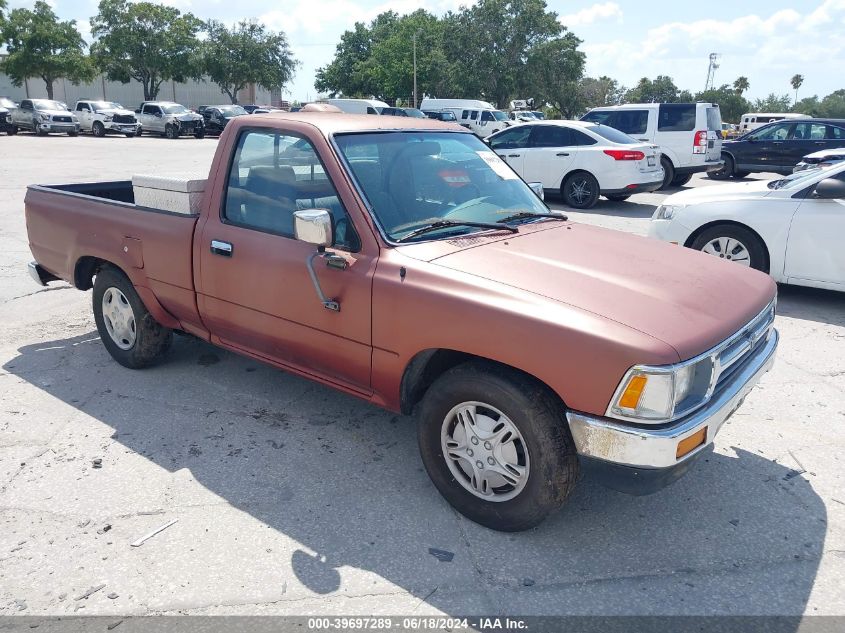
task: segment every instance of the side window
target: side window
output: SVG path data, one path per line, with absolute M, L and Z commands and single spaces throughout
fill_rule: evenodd
M 602 111 L 594 110 L 589 112 L 582 117 L 581 120 L 586 121 L 594 122 L 595 123 L 611 125 L 610 121 L 613 111 Z
M 845 139 L 845 128 L 838 127 L 834 126 L 828 126 L 827 137 L 828 139 L 841 140 Z
M 799 123 L 795 125 L 792 136 L 792 140 L 823 140 L 825 137 L 827 125 L 816 123 Z
M 478 111 L 473 110 L 470 114 L 470 119 L 474 121 L 476 121 L 478 118 Z
M 481 121 L 484 122 L 494 121 L 495 120 L 491 113 L 487 111 L 483 111 L 481 114 Z
M 318 155 L 308 140 L 297 135 L 267 130 L 248 130 L 241 135 L 230 169 L 223 215 L 225 221 L 247 228 L 293 238 L 293 212 L 316 207 L 329 210 L 333 217 L 335 228 L 335 248 L 351 251 L 360 250 L 360 240 Z
M 750 136 L 750 138 L 760 141 L 779 140 L 781 141 L 787 138 L 791 124 L 787 123 L 769 125 L 754 132 Z
M 462 112 L 461 119 L 467 119 L 469 116 L 469 111 L 467 110 L 463 110 Z
M 696 115 L 696 104 L 660 104 L 658 112 L 658 131 L 691 131 L 695 129 Z
M 533 147 L 564 147 L 572 145 L 570 129 L 565 127 L 554 125 L 536 125 L 530 140 Z
M 158 113 L 158 108 L 157 106 L 149 105 L 144 105 L 143 108 L 143 113 L 145 114 L 149 114 L 154 115 L 157 111 Z
M 526 125 L 514 127 L 500 133 L 490 140 L 490 147 L 493 149 L 513 149 L 526 147 L 528 143 L 528 139 L 534 126 Z
M 373 107 L 369 106 L 367 106 L 366 113 L 369 114 L 378 114 L 378 113 Z
M 33 109 L 32 102 L 28 100 L 25 100 L 21 102 L 20 108 L 26 110 L 31 110 Z
M 630 135 L 645 134 L 647 130 L 648 120 L 648 110 L 619 110 L 614 113 L 614 116 L 609 124 L 619 130 Z
M 570 132 L 572 139 L 572 145 L 577 146 L 583 146 L 592 145 L 597 143 L 596 139 L 593 138 L 584 133 L 577 130 L 571 129 Z
M 90 111 L 87 103 L 78 103 L 77 106 L 77 111 Z

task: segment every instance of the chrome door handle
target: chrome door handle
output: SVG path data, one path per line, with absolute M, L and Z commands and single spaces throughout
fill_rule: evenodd
M 520 154 L 510 154 L 506 156 L 509 157 L 520 157 Z
M 232 257 L 233 247 L 231 243 L 216 240 L 212 240 L 210 249 L 213 254 L 215 254 L 227 257 Z
M 564 156 L 569 156 L 569 153 L 565 152 L 560 152 L 555 155 L 561 157 Z

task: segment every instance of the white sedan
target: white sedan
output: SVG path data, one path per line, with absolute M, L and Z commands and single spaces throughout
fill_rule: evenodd
M 501 157 L 527 182 L 542 182 L 545 193 L 561 194 L 565 203 L 573 208 L 586 209 L 594 206 L 600 194 L 613 201 L 624 201 L 634 193 L 654 191 L 661 187 L 664 175 L 657 146 L 641 142 L 611 127 L 586 121 L 563 121 L 552 120 L 530 122 L 508 128 L 490 136 L 486 140 L 492 149 Z
M 799 172 L 777 180 L 748 182 L 693 189 L 669 196 L 653 215 L 649 233 L 652 237 L 689 247 L 720 258 L 768 272 L 777 282 L 845 291 L 845 249 L 842 244 L 845 233 L 845 163 L 831 167 Z

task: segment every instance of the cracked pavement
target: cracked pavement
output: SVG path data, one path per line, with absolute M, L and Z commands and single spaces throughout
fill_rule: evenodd
M 34 136 L 0 137 L 4 158 L 0 160 L 0 615 L 270 614 L 845 614 L 845 467 L 845 294 L 782 287 L 777 322 L 782 341 L 776 365 L 722 430 L 712 451 L 681 481 L 650 497 L 629 497 L 583 480 L 565 508 L 533 532 L 495 534 L 453 512 L 430 484 L 418 456 L 413 419 L 390 414 L 352 398 L 187 337 L 178 337 L 165 364 L 136 373 L 114 363 L 98 340 L 88 294 L 57 284 L 41 290 L 27 276 L 28 249 L 23 212 L 25 184 L 120 179 L 155 168 L 164 173 L 205 170 L 217 141 Z M 625 203 L 602 202 L 591 212 L 565 211 L 574 219 L 641 234 L 662 194 L 642 194 Z M 129 543 L 174 519 L 178 521 L 135 548 Z M 428 548 L 454 552 L 451 562 L 441 562 Z M 690 186 L 712 186 L 711 182 L 696 176 Z

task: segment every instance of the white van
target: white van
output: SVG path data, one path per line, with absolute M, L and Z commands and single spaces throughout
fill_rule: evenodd
M 337 99 L 327 99 L 325 102 L 338 108 L 344 112 L 356 114 L 380 114 L 381 109 L 389 107 L 389 104 L 379 100 L 373 99 L 335 98 Z
M 740 134 L 744 134 L 748 132 L 752 131 L 769 123 L 786 119 L 802 119 L 811 118 L 808 114 L 788 113 L 746 113 L 740 118 L 739 130 Z
M 719 106 L 711 103 L 646 103 L 594 108 L 580 119 L 607 125 L 617 129 L 640 141 L 657 144 L 662 152 L 661 163 L 664 169 L 664 188 L 686 184 L 694 173 L 716 171 L 724 165 L 721 157 L 722 137 L 722 124 Z
M 420 106 L 422 111 L 451 111 L 455 116 L 458 123 L 474 132 L 477 136 L 484 138 L 513 124 L 509 119 L 508 115 L 497 109 L 489 102 L 467 99 L 440 99 L 424 98 Z

